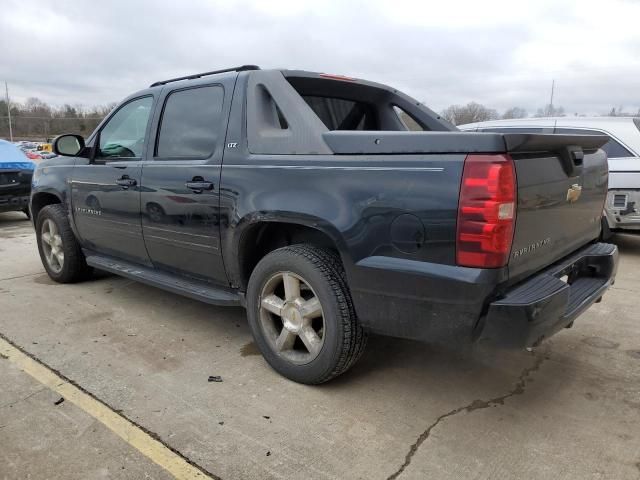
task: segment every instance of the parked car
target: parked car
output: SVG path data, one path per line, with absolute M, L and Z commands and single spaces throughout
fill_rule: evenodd
M 640 231 L 640 118 L 622 117 L 559 117 L 555 118 L 534 118 L 503 120 L 470 124 L 459 126 L 461 130 L 492 132 L 517 133 L 546 133 L 567 134 L 606 135 L 610 138 L 602 148 L 608 154 L 609 173 L 609 190 L 605 206 L 605 229 L 614 230 Z
M 86 278 L 92 266 L 213 304 L 245 306 L 257 346 L 274 370 L 295 381 L 313 384 L 324 382 L 349 369 L 363 352 L 368 332 L 449 344 L 479 342 L 518 348 L 535 345 L 573 323 L 614 281 L 617 265 L 617 247 L 597 242 L 608 177 L 604 136 L 484 134 L 460 132 L 422 104 L 388 86 L 341 76 L 247 66 L 157 82 L 123 101 L 87 140 L 77 135 L 64 135 L 54 140 L 54 151 L 64 157 L 41 161 L 36 170 L 31 201 L 40 256 L 48 275 L 58 283 L 74 282 Z M 409 116 L 422 131 L 410 132 L 402 116 Z M 163 207 L 165 215 L 147 209 L 150 199 Z M 180 203 L 169 215 L 169 204 Z
M 29 150 L 33 149 L 33 150 L 37 149 L 38 144 L 34 142 L 25 141 L 21 141 L 16 143 L 16 144 L 20 149 L 25 150 Z
M 35 165 L 14 144 L 0 139 L 0 212 L 17 211 L 23 211 L 30 219 L 29 204 L 29 198 L 31 187 L 32 176 Z
M 40 160 L 43 158 L 42 155 L 34 150 L 26 150 L 25 149 L 24 154 L 28 159 L 33 160 Z

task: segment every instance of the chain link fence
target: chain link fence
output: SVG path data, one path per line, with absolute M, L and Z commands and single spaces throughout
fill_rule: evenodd
M 49 141 L 59 135 L 65 133 L 70 133 L 82 135 L 86 137 L 97 127 L 103 117 L 85 116 L 81 116 L 68 118 L 62 117 L 24 116 L 11 114 L 11 125 L 14 141 L 24 140 L 39 141 Z M 9 140 L 10 136 L 8 116 L 0 116 L 0 138 Z

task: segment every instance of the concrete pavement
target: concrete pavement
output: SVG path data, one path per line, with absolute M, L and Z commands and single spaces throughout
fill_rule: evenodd
M 495 478 L 640 479 L 640 333 L 638 307 L 640 288 L 640 236 L 616 236 L 622 254 L 617 283 L 600 304 L 595 305 L 570 329 L 562 332 L 533 352 L 448 351 L 415 342 L 373 337 L 362 360 L 350 372 L 325 386 L 309 387 L 295 384 L 273 373 L 254 347 L 242 309 L 212 307 L 115 276 L 102 275 L 77 285 L 58 285 L 48 279 L 40 263 L 31 226 L 18 214 L 0 214 L 0 333 L 50 367 L 58 371 L 204 469 L 221 478 L 314 478 L 419 479 Z M 12 459 L 0 463 L 0 477 L 14 478 L 21 472 L 31 472 L 33 478 L 68 478 L 63 467 L 74 464 L 85 473 L 82 478 L 118 477 L 117 468 L 131 469 L 125 478 L 166 478 L 166 473 L 98 423 L 84 450 L 73 446 L 80 430 L 95 423 L 81 411 L 71 414 L 75 421 L 59 415 L 61 405 L 53 405 L 51 393 L 43 390 L 28 398 L 39 387 L 28 376 L 0 361 L 0 406 L 17 401 L 10 409 L 0 407 L 0 432 L 0 459 Z M 59 461 L 60 469 L 47 468 L 51 456 L 64 441 L 72 446 Z M 223 383 L 207 383 L 208 375 L 222 375 Z M 28 416 L 51 419 L 46 422 L 23 422 Z M 43 444 L 40 438 L 48 432 L 55 441 Z

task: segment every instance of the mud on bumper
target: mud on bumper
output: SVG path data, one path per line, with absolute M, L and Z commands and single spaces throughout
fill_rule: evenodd
M 605 291 L 614 283 L 618 259 L 618 251 L 615 245 L 604 243 L 596 243 L 585 248 L 541 272 L 506 293 L 503 298 L 490 304 L 486 315 L 481 321 L 478 341 L 504 347 L 515 348 L 534 346 L 564 328 L 572 325 L 573 321 L 591 305 L 600 300 Z

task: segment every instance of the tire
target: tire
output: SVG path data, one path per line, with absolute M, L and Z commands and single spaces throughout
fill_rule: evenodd
M 31 219 L 31 215 L 30 211 L 28 207 L 27 207 L 22 210 L 23 212 L 26 216 L 29 221 Z
M 273 369 L 288 379 L 305 384 L 318 384 L 326 382 L 345 372 L 354 365 L 363 352 L 367 341 L 366 333 L 358 323 L 341 261 L 334 252 L 308 245 L 295 245 L 278 249 L 265 256 L 257 265 L 251 275 L 247 291 L 247 308 L 249 323 L 256 343 L 263 356 Z M 292 285 L 287 292 L 285 284 Z
M 43 207 L 38 214 L 36 224 L 36 236 L 39 253 L 44 267 L 51 279 L 59 283 L 73 283 L 86 279 L 91 272 L 91 268 L 87 266 L 85 258 L 69 223 L 64 206 L 60 204 L 55 204 Z M 43 239 L 43 233 L 48 240 Z

